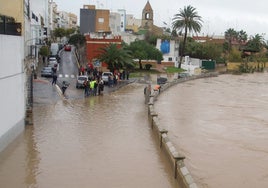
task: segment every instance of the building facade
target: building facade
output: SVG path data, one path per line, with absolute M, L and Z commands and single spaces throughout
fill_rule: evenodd
M 112 43 L 115 44 L 117 44 L 117 47 L 121 47 L 121 45 L 122 41 L 121 36 L 107 36 L 100 37 L 96 35 L 95 35 L 90 34 L 86 35 L 86 43 L 87 59 L 90 63 L 91 62 L 95 59 L 97 59 L 97 58 L 100 53 L 99 49 L 102 48 L 103 48 Z
M 136 33 L 138 32 L 140 27 L 141 27 L 141 23 L 142 21 L 141 19 L 137 19 L 133 17 L 135 16 L 128 14 L 126 16 L 126 27 L 125 31 L 129 33 Z
M 59 16 L 56 3 L 51 0 L 11 0 L 13 1 L 0 0 L 0 61 L 1 65 L 0 76 L 0 85 L 1 89 L 0 96 L 1 105 L 0 110 L 1 115 L 0 138 L 0 152 L 21 133 L 24 129 L 25 124 L 30 122 L 28 120 L 27 112 L 31 111 L 32 105 L 32 83 L 34 70 L 38 65 L 38 56 L 40 47 L 44 44 L 44 39 L 49 37 L 50 32 L 60 25 L 58 21 Z M 76 23 L 74 14 L 72 17 L 72 24 Z
M 80 11 L 80 32 L 81 34 L 92 33 L 107 33 L 105 34 L 111 33 L 110 26 L 109 28 L 110 11 L 105 9 L 97 9 L 96 10 L 95 5 L 84 5 L 82 10 L 81 8 Z
M 120 30 L 121 32 L 125 32 L 126 26 L 126 10 L 124 9 L 119 9 L 118 12 L 120 15 Z
M 155 35 L 163 35 L 163 29 L 159 27 L 154 25 L 154 13 L 152 8 L 148 0 L 142 12 L 142 17 L 141 28 L 140 26 L 139 30 L 144 30 L 149 32 Z
M 112 34 L 116 35 L 120 35 L 122 32 L 121 33 L 120 21 L 121 17 L 120 19 L 120 14 L 115 12 L 111 12 L 110 15 L 109 23 L 111 31 Z
M 178 67 L 179 57 L 179 41 L 173 40 L 167 40 L 157 39 L 157 43 L 156 48 L 161 51 L 163 55 L 163 59 L 161 63 L 163 64 L 168 63 L 168 64 L 173 63 L 175 67 Z
M 25 87 L 26 73 L 27 69 L 24 63 L 24 39 L 22 34 L 25 32 L 24 17 L 24 8 L 25 8 L 27 12 L 28 7 L 24 5 L 24 1 L 15 0 L 11 2 L 7 2 L 3 0 L 0 0 L 0 10 L 1 16 L 0 31 L 0 62 L 1 66 L 0 73 L 0 86 L 1 90 L 0 95 L 0 111 L 1 115 L 0 138 L 0 151 L 4 150 L 9 143 L 10 143 L 24 130 L 25 122 L 26 100 L 25 95 L 26 91 Z M 20 27 L 15 28 L 15 31 L 13 27 L 17 25 L 15 24 L 20 24 Z M 5 19 L 8 17 L 10 19 Z

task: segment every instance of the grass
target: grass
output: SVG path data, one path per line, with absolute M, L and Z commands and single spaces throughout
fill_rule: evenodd
M 173 67 L 166 67 L 165 70 L 167 73 L 179 73 L 185 71 L 184 69 Z

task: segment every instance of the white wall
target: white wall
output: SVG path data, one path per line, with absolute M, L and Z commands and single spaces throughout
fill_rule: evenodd
M 168 62 L 170 57 L 171 59 L 172 57 L 172 62 L 174 62 L 175 66 L 176 67 L 177 67 L 179 59 L 179 53 L 178 51 L 179 47 L 179 43 L 175 42 L 177 41 L 172 40 L 168 41 L 170 42 L 170 52 L 165 54 L 163 54 L 163 60 L 164 62 Z M 157 41 L 156 48 L 160 50 L 161 52 L 161 41 L 162 41 L 161 39 L 157 39 Z
M 1 90 L 0 95 L 0 115 L 1 119 L 0 134 L 0 152 L 24 129 L 25 105 L 25 80 L 24 71 L 23 64 L 24 66 L 23 55 L 23 37 L 19 36 L 0 35 L 0 67 L 1 65 L 0 74 L 0 86 Z

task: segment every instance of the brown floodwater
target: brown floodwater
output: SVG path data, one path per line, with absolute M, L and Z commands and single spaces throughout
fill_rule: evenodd
M 133 83 L 115 92 L 101 96 L 69 100 L 63 100 L 55 101 L 49 104 L 35 104 L 33 109 L 34 113 L 34 126 L 27 126 L 25 132 L 18 137 L 7 149 L 0 153 L 0 187 L 17 188 L 31 187 L 46 188 L 72 188 L 76 187 L 83 188 L 102 188 L 106 187 L 117 188 L 174 188 L 178 186 L 173 176 L 173 172 L 159 148 L 159 145 L 155 139 L 148 122 L 147 107 L 144 103 L 143 91 L 144 85 Z
M 264 73 L 259 73 L 239 75 L 221 75 L 217 77 L 194 80 L 179 84 L 162 93 L 155 104 L 155 108 L 159 115 L 160 123 L 165 125 L 168 131 L 169 136 L 179 152 L 186 156 L 185 162 L 195 181 L 200 188 L 250 188 L 255 187 L 261 188 L 268 187 L 268 81 L 268 72 Z

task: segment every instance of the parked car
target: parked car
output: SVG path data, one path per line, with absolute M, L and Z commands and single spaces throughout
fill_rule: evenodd
M 48 62 L 50 63 L 51 62 L 55 62 L 60 63 L 60 57 L 58 56 L 56 57 L 49 57 Z
M 108 80 L 109 76 L 113 76 L 113 73 L 111 72 L 103 72 L 102 75 L 102 79 L 106 85 L 108 82 Z
M 43 67 L 43 69 L 41 71 L 41 77 L 52 77 L 53 74 L 52 67 Z
M 52 61 L 48 63 L 48 67 L 56 68 L 56 70 L 59 70 L 59 67 L 57 61 Z
M 157 84 L 161 85 L 166 83 L 167 82 L 167 78 L 163 77 L 159 77 L 158 79 L 157 77 Z
M 182 78 L 189 77 L 191 75 L 187 72 L 182 72 L 178 74 L 178 78 Z
M 71 45 L 67 45 L 69 44 L 65 45 L 64 50 L 67 51 L 71 51 Z
M 76 88 L 84 88 L 84 82 L 87 81 L 88 81 L 88 76 L 84 75 L 81 75 L 77 77 L 76 86 Z
M 57 58 L 55 57 L 49 57 L 49 60 L 47 61 L 57 61 Z

